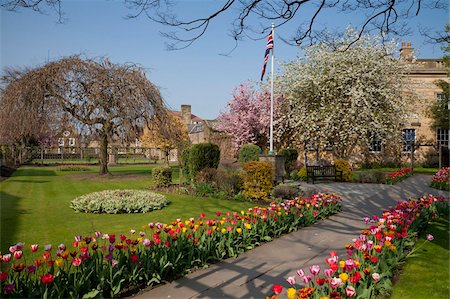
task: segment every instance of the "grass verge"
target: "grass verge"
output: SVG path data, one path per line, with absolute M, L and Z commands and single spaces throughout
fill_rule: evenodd
M 432 221 L 429 225 L 422 233 L 415 246 L 417 255 L 408 259 L 393 289 L 391 299 L 415 298 L 414 299 L 450 298 L 450 290 L 449 237 L 449 213 L 448 208 L 439 218 Z M 426 234 L 433 234 L 434 240 L 430 242 L 426 241 Z

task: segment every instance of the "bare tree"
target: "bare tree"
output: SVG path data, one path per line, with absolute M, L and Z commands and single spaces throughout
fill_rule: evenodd
M 394 35 L 402 35 L 410 32 L 407 23 L 408 19 L 418 15 L 424 9 L 448 9 L 448 1 L 444 0 L 335 0 L 229 0 L 215 1 L 216 8 L 206 15 L 189 19 L 182 19 L 174 13 L 176 6 L 180 1 L 166 0 L 123 0 L 126 6 L 130 11 L 128 18 L 147 17 L 154 21 L 174 28 L 175 31 L 162 34 L 170 40 L 169 49 L 179 49 L 189 46 L 206 32 L 212 21 L 228 13 L 233 14 L 231 34 L 236 42 L 245 36 L 256 39 L 266 36 L 271 27 L 269 23 L 274 22 L 277 28 L 289 22 L 298 22 L 298 30 L 292 37 L 284 40 L 299 45 L 305 43 L 311 44 L 323 39 L 322 32 L 330 31 L 329 28 L 320 27 L 318 20 L 328 9 L 340 13 L 339 17 L 344 17 L 354 20 L 354 16 L 364 17 L 358 28 L 359 32 L 358 40 L 364 32 L 377 31 L 381 35 L 389 39 Z M 20 8 L 31 8 L 40 12 L 46 7 L 58 12 L 60 21 L 62 17 L 61 3 L 65 0 L 2 0 L 2 6 L 14 11 Z M 266 25 L 254 26 L 262 23 Z
M 157 121 L 164 127 L 163 122 L 167 120 L 165 106 L 159 91 L 146 77 L 142 69 L 136 65 L 131 64 L 125 65 L 114 64 L 105 59 L 99 60 L 85 59 L 75 56 L 62 59 L 28 71 L 25 75 L 9 83 L 4 90 L 5 100 L 13 103 L 16 94 L 25 94 L 30 101 L 42 102 L 46 105 L 54 106 L 61 115 L 66 115 L 75 127 L 98 137 L 100 142 L 100 174 L 108 174 L 108 145 L 112 142 L 126 142 L 133 141 L 140 135 L 150 119 Z M 14 116 L 20 120 L 22 114 L 18 113 Z M 10 90 L 13 86 L 18 88 Z

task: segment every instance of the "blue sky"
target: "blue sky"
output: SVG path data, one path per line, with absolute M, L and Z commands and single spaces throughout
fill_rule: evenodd
M 232 19 L 229 14 L 214 21 L 206 34 L 189 48 L 177 51 L 167 51 L 165 45 L 166 40 L 158 32 L 170 30 L 145 18 L 131 19 L 124 19 L 128 12 L 121 1 L 87 0 L 65 0 L 63 8 L 67 20 L 62 24 L 57 24 L 57 17 L 53 14 L 40 14 L 27 9 L 17 12 L 1 11 L 1 67 L 18 67 L 43 65 L 48 59 L 53 60 L 67 55 L 82 54 L 91 57 L 107 56 L 115 63 L 135 62 L 146 68 L 148 78 L 159 87 L 168 105 L 178 111 L 181 104 L 192 104 L 192 112 L 200 117 L 208 119 L 216 118 L 220 111 L 226 110 L 226 104 L 230 99 L 234 87 L 247 80 L 259 81 L 265 48 L 265 40 L 243 40 L 230 56 L 219 55 L 227 52 L 234 47 L 234 41 L 228 36 Z M 418 17 L 412 19 L 410 25 L 415 33 L 398 41 L 411 41 L 418 57 L 425 58 L 442 57 L 442 51 L 439 46 L 427 44 L 417 32 L 418 25 L 441 30 L 449 20 L 447 11 L 425 11 Z M 200 15 L 213 9 L 216 2 L 204 0 L 182 2 L 179 14 L 189 16 Z M 346 15 L 336 15 L 328 11 L 318 22 L 330 26 L 345 27 L 359 18 Z M 275 38 L 276 59 L 282 61 L 292 60 L 300 53 L 298 48 L 286 44 Z M 291 23 L 275 32 L 287 37 L 295 33 L 298 23 Z

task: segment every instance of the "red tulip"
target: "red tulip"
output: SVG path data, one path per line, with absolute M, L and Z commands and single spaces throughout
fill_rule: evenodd
M 8 277 L 8 273 L 6 272 L 0 272 L 0 282 L 2 282 L 6 281 L 6 280 Z
M 13 254 L 15 259 L 19 259 L 23 256 L 23 252 L 21 251 L 15 251 Z
M 272 288 L 273 292 L 277 295 L 281 293 L 282 293 L 283 287 L 281 285 L 277 284 L 278 285 L 274 285 Z
M 54 276 L 52 274 L 48 273 L 44 275 L 41 278 L 42 283 L 47 284 L 49 284 L 53 282 L 54 280 Z
M 82 262 L 81 258 L 73 258 L 72 263 L 72 265 L 76 267 L 80 266 Z
M 38 249 L 39 245 L 37 244 L 34 244 L 30 245 L 30 248 L 32 252 L 36 252 Z

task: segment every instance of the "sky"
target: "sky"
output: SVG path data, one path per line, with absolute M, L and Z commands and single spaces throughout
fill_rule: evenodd
M 212 22 L 206 34 L 191 46 L 182 50 L 168 51 L 165 44 L 168 40 L 161 35 L 161 31 L 167 32 L 171 29 L 155 23 L 144 17 L 133 19 L 125 18 L 130 13 L 120 0 L 64 0 L 63 5 L 65 20 L 61 25 L 55 13 L 49 12 L 42 14 L 30 10 L 8 11 L 2 8 L 0 16 L 1 29 L 0 34 L 1 47 L 0 64 L 2 69 L 6 67 L 31 67 L 40 66 L 49 61 L 72 55 L 80 54 L 90 57 L 107 57 L 114 63 L 136 63 L 145 68 L 149 80 L 159 87 L 166 103 L 171 109 L 180 110 L 181 104 L 191 104 L 192 113 L 204 119 L 213 119 L 226 109 L 227 103 L 231 100 L 233 89 L 243 82 L 248 81 L 259 82 L 266 44 L 266 39 L 255 40 L 247 39 L 239 42 L 238 46 L 229 56 L 220 55 L 229 52 L 235 44 L 229 33 L 233 19 L 230 12 Z M 423 10 L 418 17 L 411 19 L 408 25 L 413 29 L 412 34 L 397 41 L 411 41 L 418 58 L 440 58 L 443 54 L 440 46 L 427 43 L 417 30 L 418 26 L 441 30 L 448 21 L 448 12 L 436 10 Z M 279 34 L 287 39 L 294 34 L 299 24 L 292 22 L 276 30 L 275 43 L 276 65 L 295 59 L 301 52 L 299 48 L 285 43 L 278 39 Z M 182 4 L 177 10 L 180 17 L 189 17 L 203 15 L 211 11 L 222 1 L 200 0 L 177 0 Z M 344 28 L 354 22 L 358 23 L 358 17 L 339 14 L 329 11 L 318 19 L 319 24 L 337 28 Z

